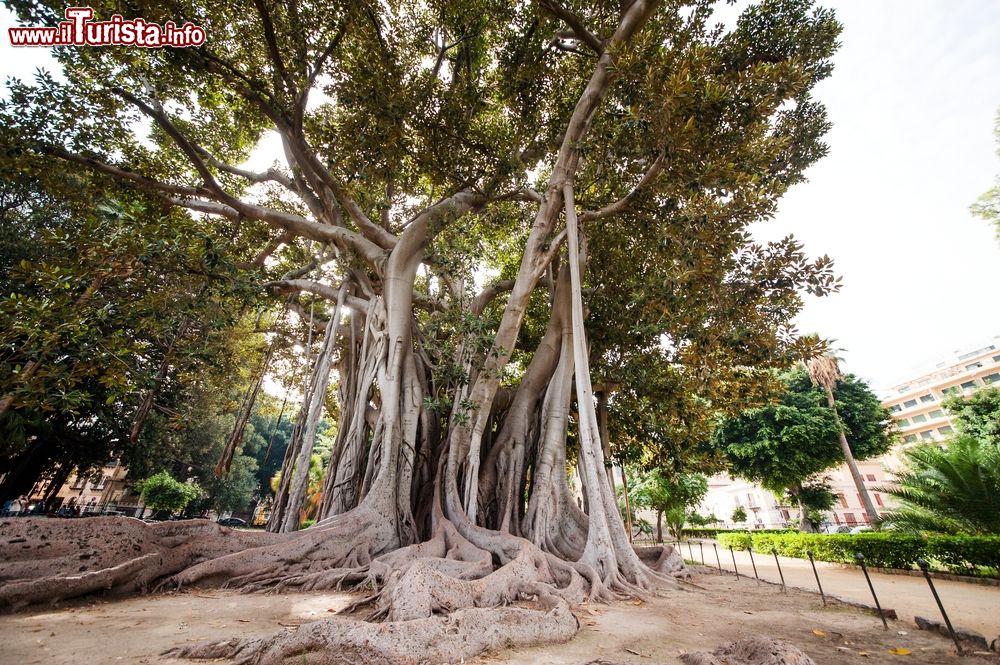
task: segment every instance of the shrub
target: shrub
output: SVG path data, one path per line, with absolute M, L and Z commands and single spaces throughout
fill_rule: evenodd
M 770 554 L 775 549 L 779 555 L 797 558 L 807 558 L 807 550 L 812 550 L 815 560 L 837 563 L 855 564 L 857 552 L 864 556 L 866 565 L 885 568 L 913 569 L 918 558 L 924 558 L 951 572 L 966 574 L 1000 573 L 1000 536 L 926 536 L 894 532 L 874 532 L 855 534 L 814 534 L 790 532 L 743 532 L 718 533 L 717 539 L 723 547 L 745 550 L 750 546 L 756 551 Z
M 933 536 L 928 539 L 928 554 L 934 561 L 942 564 L 950 571 L 962 574 L 981 574 L 985 572 L 1000 575 L 1000 536 Z
M 737 533 L 748 533 L 746 529 L 705 528 L 684 528 L 683 533 L 686 537 L 699 538 L 715 538 L 718 534 Z M 751 532 L 755 534 L 778 533 L 795 533 L 795 529 L 756 529 Z

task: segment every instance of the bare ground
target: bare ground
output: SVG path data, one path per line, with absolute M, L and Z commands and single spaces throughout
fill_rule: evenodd
M 910 619 L 891 622 L 887 633 L 874 615 L 844 606 L 823 608 L 817 595 L 792 590 L 786 594 L 772 586 L 706 572 L 694 575 L 691 590 L 665 592 L 648 600 L 578 607 L 581 631 L 570 643 L 497 652 L 469 661 L 481 665 L 500 663 L 544 663 L 578 665 L 601 659 L 617 663 L 677 663 L 681 652 L 707 650 L 747 636 L 766 635 L 797 645 L 820 665 L 851 663 L 951 663 L 1000 662 L 996 657 L 959 659 L 949 640 L 917 630 Z M 265 634 L 278 630 L 296 630 L 296 625 L 333 616 L 356 596 L 345 593 L 242 594 L 232 590 L 196 590 L 125 599 L 68 602 L 57 608 L 41 608 L 0 616 L 1 664 L 49 664 L 192 663 L 159 656 L 167 648 L 208 640 Z M 900 656 L 889 651 L 901 647 L 911 653 Z

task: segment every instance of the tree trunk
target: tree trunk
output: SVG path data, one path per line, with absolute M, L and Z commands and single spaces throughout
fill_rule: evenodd
M 864 507 L 870 523 L 874 525 L 878 522 L 879 516 L 864 485 L 864 480 L 858 468 L 846 437 L 844 425 L 838 413 L 832 388 L 827 386 L 826 391 L 828 406 L 833 412 L 837 424 L 839 441 L 847 464 Z
M 657 510 L 656 539 L 656 543 L 662 544 L 663 542 L 662 530 L 663 510 Z

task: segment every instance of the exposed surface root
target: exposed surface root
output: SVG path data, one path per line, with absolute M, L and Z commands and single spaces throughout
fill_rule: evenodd
M 675 547 L 671 545 L 645 546 L 636 546 L 632 546 L 644 565 L 657 573 L 681 577 L 689 576 L 682 557 Z
M 332 525 L 292 534 L 234 531 L 206 521 L 169 522 L 152 525 L 128 518 L 97 518 L 86 520 L 6 520 L 0 567 L 0 603 L 13 606 L 79 595 L 102 589 L 128 591 L 146 588 L 160 580 L 179 585 L 219 581 L 245 590 L 328 589 L 354 584 L 373 592 L 350 607 L 371 606 L 370 621 L 333 619 L 262 638 L 232 640 L 174 650 L 173 655 L 195 658 L 235 658 L 240 664 L 315 663 L 440 663 L 472 657 L 490 649 L 566 641 L 579 629 L 570 607 L 588 600 L 603 601 L 646 590 L 619 576 L 609 584 L 593 566 L 561 559 L 518 536 L 449 521 L 438 511 L 432 538 L 418 544 L 391 549 L 391 536 L 365 513 L 346 514 Z M 650 566 L 650 580 L 671 575 L 684 565 L 671 547 L 637 548 L 637 555 Z
M 126 592 L 144 589 L 156 581 L 194 564 L 273 541 L 278 537 L 264 532 L 232 530 L 204 520 L 192 520 L 147 524 L 138 519 L 117 517 L 96 517 L 83 519 L 57 520 L 45 518 L 21 518 L 0 520 L 0 607 L 21 607 L 35 602 L 56 601 L 102 590 Z
M 436 615 L 414 620 L 377 623 L 333 619 L 304 625 L 296 630 L 248 640 L 232 640 L 171 650 L 167 655 L 191 658 L 233 658 L 239 664 L 269 665 L 311 663 L 309 665 L 375 663 L 407 665 L 452 662 L 476 656 L 486 650 L 567 641 L 575 635 L 579 626 L 567 602 L 554 596 L 542 594 L 539 598 L 541 610 L 516 607 L 492 608 L 465 608 L 446 615 Z
M 815 665 L 813 660 L 793 645 L 766 637 L 759 636 L 742 639 L 717 649 L 711 653 L 697 652 L 681 654 L 679 659 L 686 665 Z

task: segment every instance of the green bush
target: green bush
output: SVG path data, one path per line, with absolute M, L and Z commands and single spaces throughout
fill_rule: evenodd
M 923 536 L 892 532 L 850 534 L 784 533 L 743 532 L 719 533 L 718 540 L 723 547 L 744 550 L 750 545 L 757 551 L 769 554 L 775 550 L 782 556 L 805 559 L 807 550 L 812 550 L 814 560 L 836 563 L 857 563 L 856 554 L 863 553 L 867 565 L 882 568 L 913 569 L 918 558 L 928 559 L 951 572 L 980 574 L 996 571 L 1000 561 L 1000 536 Z
M 928 539 L 928 556 L 935 562 L 942 564 L 950 571 L 962 574 L 1000 574 L 1000 536 L 933 536 Z
M 704 528 L 703 528 L 683 528 L 683 536 L 694 538 L 715 538 L 718 534 L 737 533 L 748 533 L 745 529 Z M 753 531 L 754 534 L 771 533 L 795 533 L 794 529 L 759 529 Z

